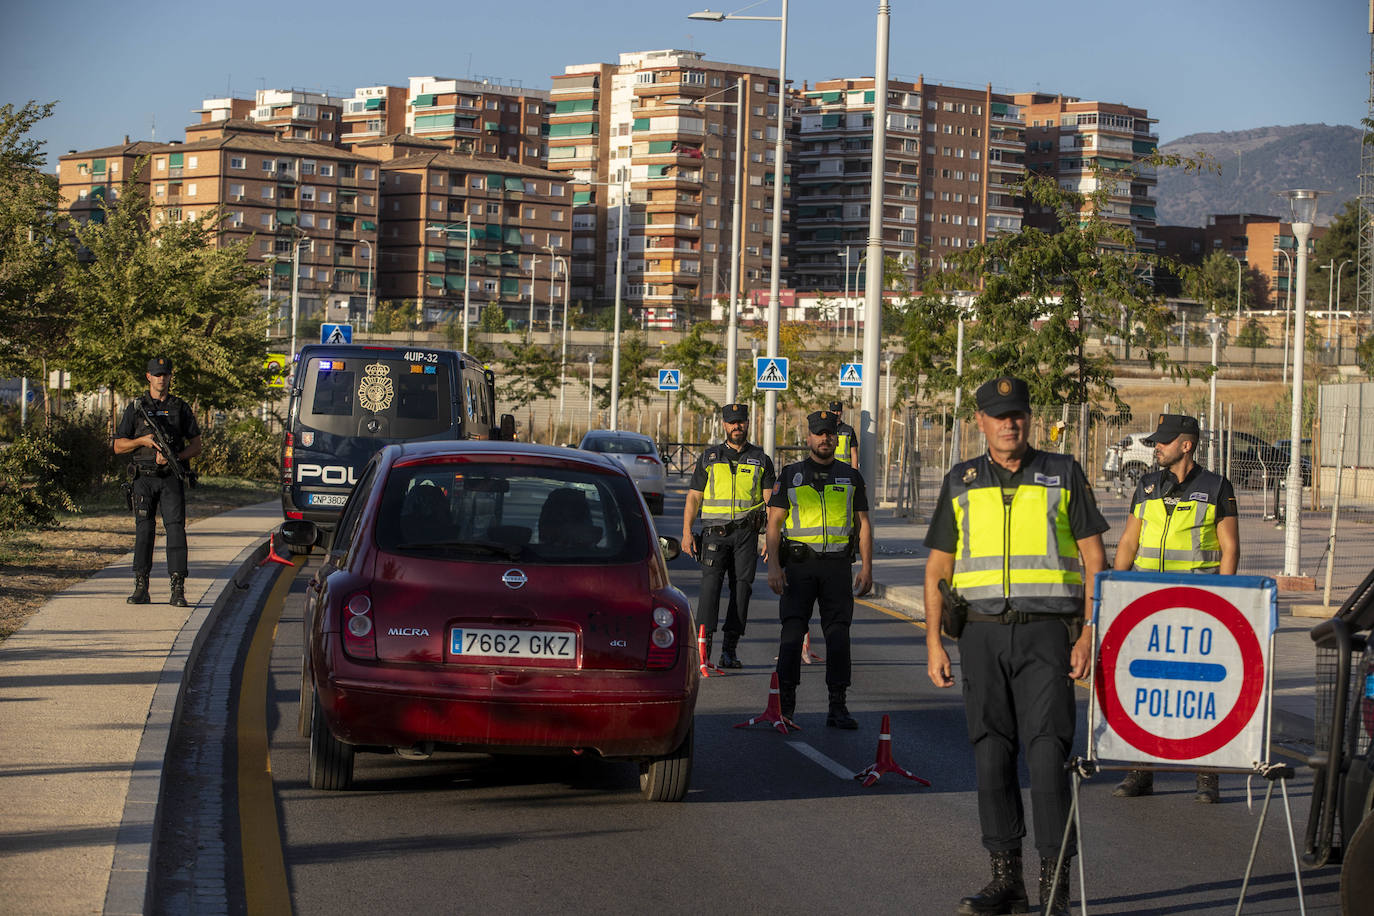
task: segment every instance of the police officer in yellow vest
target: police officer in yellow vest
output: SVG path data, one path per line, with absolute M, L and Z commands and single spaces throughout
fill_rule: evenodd
M 955 465 L 945 477 L 925 541 L 929 549 L 924 588 L 929 679 L 943 689 L 955 683 L 939 630 L 945 613 L 940 585 L 951 582 L 958 597 L 968 602 L 968 621 L 958 640 L 968 731 L 974 752 L 982 841 L 991 858 L 992 880 L 978 893 L 962 898 L 955 912 L 970 915 L 1026 912 L 1028 901 L 1022 870 L 1021 844 L 1026 831 L 1017 770 L 1018 747 L 1024 745 L 1030 780 L 1036 846 L 1041 854 L 1040 905 L 1049 914 L 1068 914 L 1068 867 L 1063 868 L 1053 901 L 1049 892 L 1071 801 L 1066 763 L 1072 748 L 1076 717 L 1074 680 L 1087 674 L 1091 657 L 1091 599 L 1094 577 L 1106 565 L 1101 533 L 1107 529 L 1080 465 L 1069 455 L 1038 451 L 1028 445 L 1030 411 L 1028 386 L 1020 379 L 1000 376 L 976 389 L 977 423 L 987 442 L 987 453 Z
M 1132 500 L 1131 511 L 1114 559 L 1114 569 L 1235 575 L 1239 559 L 1239 535 L 1236 501 L 1232 484 L 1222 476 L 1202 468 L 1194 461 L 1200 434 L 1198 420 L 1184 415 L 1160 414 L 1157 430 L 1143 441 L 1153 446 L 1157 469 L 1141 476 Z M 1113 792 L 1116 797 L 1134 797 L 1153 794 L 1153 771 L 1131 770 Z M 1219 802 L 1219 781 L 1216 773 L 1198 773 L 1195 800 L 1201 803 Z
M 850 629 L 854 595 L 864 595 L 872 588 L 872 537 L 865 483 L 857 469 L 835 458 L 837 414 L 819 410 L 808 416 L 808 458 L 785 466 L 768 502 L 767 554 L 769 587 L 779 596 L 781 633 L 777 664 L 781 713 L 790 720 L 795 710 L 803 644 L 813 607 L 817 604 L 826 647 L 826 680 L 829 698 L 826 726 L 857 730 L 858 724 L 847 711 L 847 689 L 851 681 Z M 861 565 L 851 584 L 851 567 L 856 553 Z
M 860 466 L 857 434 L 853 427 L 843 421 L 842 416 L 843 404 L 839 399 L 829 403 L 829 411 L 835 414 L 837 418 L 836 428 L 837 440 L 835 451 L 836 460 L 842 461 L 854 467 Z
M 737 403 L 722 406 L 721 413 L 726 433 L 724 442 L 707 448 L 699 459 L 689 484 L 683 519 L 682 545 L 702 566 L 696 621 L 707 629 L 704 662 L 708 660 L 718 618 L 723 579 L 728 573 L 730 584 L 730 600 L 723 629 L 724 637 L 718 665 L 723 668 L 742 668 L 737 652 L 738 641 L 745 631 L 758 554 L 758 535 L 765 522 L 764 499 L 775 483 L 774 465 L 763 449 L 748 442 L 748 405 Z M 700 509 L 703 525 L 700 545 L 692 533 L 692 523 Z

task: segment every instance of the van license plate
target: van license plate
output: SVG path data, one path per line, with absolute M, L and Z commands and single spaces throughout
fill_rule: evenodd
M 478 628 L 454 628 L 450 634 L 450 654 L 457 658 L 544 659 L 575 661 L 577 648 L 576 634 L 564 631 L 505 630 Z
M 332 494 L 312 493 L 308 495 L 308 502 L 311 506 L 334 507 L 342 507 L 345 503 L 347 498 L 347 494 Z

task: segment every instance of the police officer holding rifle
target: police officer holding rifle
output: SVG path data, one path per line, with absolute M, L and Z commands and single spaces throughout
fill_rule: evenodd
M 1101 535 L 1108 527 L 1097 508 L 1081 466 L 1069 455 L 1038 451 L 1027 444 L 1030 416 L 1029 389 L 1022 379 L 1003 376 L 976 389 L 976 420 L 988 444 L 987 453 L 955 465 L 944 479 L 925 543 L 929 549 L 924 588 L 929 679 L 940 689 L 954 685 L 950 660 L 939 636 L 942 622 L 960 609 L 946 604 L 942 589 L 966 603 L 967 625 L 949 628 L 958 638 L 968 730 L 974 753 L 982 840 L 991 857 L 992 879 L 980 892 L 962 898 L 955 912 L 966 916 L 1026 912 L 1028 901 L 1022 869 L 1022 841 L 1026 831 L 1017 768 L 1018 749 L 1023 743 L 1030 777 L 1036 846 L 1041 855 L 1040 906 L 1048 914 L 1068 914 L 1068 862 L 1059 875 L 1054 895 L 1055 865 L 1071 802 L 1067 763 L 1075 731 L 1074 679 L 1087 675 L 1092 655 L 1091 621 L 1093 579 L 1106 563 Z
M 116 429 L 113 447 L 115 455 L 131 455 L 130 482 L 125 488 L 135 517 L 134 592 L 126 599 L 129 604 L 148 604 L 151 599 L 148 591 L 156 529 L 155 515 L 160 509 L 166 536 L 167 565 L 170 578 L 170 605 L 186 608 L 185 581 L 188 571 L 188 552 L 185 529 L 185 486 L 195 484 L 195 476 L 185 463 L 202 452 L 201 430 L 187 402 L 169 393 L 173 365 L 166 357 L 154 357 L 145 366 L 149 391 L 128 405 Z

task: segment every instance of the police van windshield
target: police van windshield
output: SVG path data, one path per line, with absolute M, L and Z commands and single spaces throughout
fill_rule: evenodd
M 300 427 L 335 435 L 388 439 L 416 439 L 443 433 L 451 428 L 451 369 L 445 362 L 423 363 L 376 357 L 320 358 L 312 357 L 302 369 L 303 388 L 299 411 Z

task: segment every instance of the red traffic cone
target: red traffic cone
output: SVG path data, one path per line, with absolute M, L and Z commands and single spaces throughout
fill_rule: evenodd
M 806 664 L 810 664 L 814 662 L 821 662 L 825 659 L 812 651 L 809 630 L 808 630 L 803 641 L 801 661 Z
M 931 782 L 914 774 L 895 763 L 891 755 L 891 740 L 889 716 L 885 714 L 882 719 L 875 763 L 859 773 L 855 774 L 854 779 L 861 780 L 863 787 L 869 787 L 876 783 L 883 773 L 895 773 L 929 787 Z
M 275 548 L 276 538 L 275 534 L 269 535 L 268 551 L 264 559 L 259 562 L 258 566 L 263 566 L 269 561 L 290 567 L 294 567 L 294 562 L 281 556 L 277 553 Z
M 774 671 L 771 676 L 767 706 L 764 712 L 744 722 L 736 724 L 734 728 L 742 728 L 761 723 L 769 723 L 782 734 L 787 734 L 789 729 L 802 730 L 800 726 L 781 713 L 780 707 L 778 673 Z
M 698 644 L 698 648 L 700 663 L 700 675 L 703 677 L 708 677 L 714 674 L 722 674 L 723 671 L 710 663 L 706 646 L 706 637 L 704 625 L 699 625 Z

